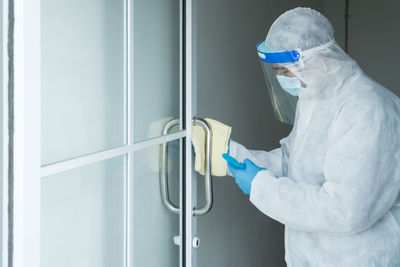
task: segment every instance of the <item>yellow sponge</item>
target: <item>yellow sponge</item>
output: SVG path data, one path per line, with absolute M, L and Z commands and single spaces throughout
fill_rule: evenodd
M 212 119 L 207 118 L 205 119 L 209 125 L 211 129 L 211 172 L 213 176 L 227 176 L 227 162 L 223 159 L 222 154 L 227 153 L 228 149 L 228 145 L 231 133 L 231 127 L 224 124 L 218 121 Z M 198 125 L 194 125 L 193 127 L 191 139 L 195 150 L 196 155 L 195 160 L 195 170 L 204 176 L 205 173 L 205 164 L 206 136 L 206 132 L 202 126 Z

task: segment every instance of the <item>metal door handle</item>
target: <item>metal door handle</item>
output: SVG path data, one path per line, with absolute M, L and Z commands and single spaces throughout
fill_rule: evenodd
M 205 129 L 206 133 L 206 143 L 205 164 L 206 168 L 205 173 L 205 195 L 206 201 L 205 205 L 201 208 L 194 208 L 192 212 L 193 216 L 198 216 L 203 215 L 209 212 L 212 207 L 213 203 L 213 190 L 212 186 L 211 165 L 210 154 L 211 156 L 211 130 L 208 124 L 205 120 L 200 118 L 194 117 L 193 120 L 193 124 L 197 124 L 201 126 Z M 168 143 L 163 143 L 162 147 L 161 156 L 161 165 L 160 180 L 162 200 L 169 211 L 179 214 L 180 208 L 176 205 L 172 203 L 169 196 L 168 181 L 168 176 L 167 172 L 168 168 L 168 156 L 167 158 Z M 164 127 L 162 134 L 164 135 L 168 134 L 168 131 L 174 126 L 180 123 L 179 119 L 174 119 L 167 123 Z
M 175 213 L 179 214 L 180 210 L 180 208 L 176 205 L 172 203 L 169 196 L 168 181 L 168 157 L 167 155 L 168 143 L 163 143 L 162 146 L 161 154 L 161 158 L 162 162 L 160 162 L 161 166 L 160 179 L 161 192 L 162 200 L 167 208 L 169 210 L 174 213 Z M 166 135 L 171 128 L 176 125 L 179 125 L 180 122 L 179 119 L 174 119 L 167 123 L 164 127 L 162 134 Z

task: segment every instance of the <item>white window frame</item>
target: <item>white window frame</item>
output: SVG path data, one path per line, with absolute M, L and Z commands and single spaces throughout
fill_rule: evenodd
M 186 140 L 183 147 L 186 163 L 183 174 L 185 186 L 185 193 L 181 195 L 180 207 L 186 207 L 181 215 L 180 232 L 185 229 L 184 237 L 181 248 L 180 266 L 196 266 L 196 261 L 192 241 L 196 228 L 196 219 L 191 215 L 194 206 L 195 186 L 192 165 L 192 151 L 190 139 L 192 127 L 193 107 L 193 91 L 195 80 L 193 69 L 195 60 L 193 54 L 194 0 L 182 0 L 181 18 L 185 13 L 185 33 L 186 41 L 181 49 L 181 56 L 185 50 L 185 71 L 181 73 L 182 81 L 184 76 L 185 85 L 181 83 L 181 88 L 185 88 L 185 105 L 181 102 L 181 116 L 187 129 L 165 136 L 158 137 L 138 143 L 133 143 L 132 132 L 132 90 L 126 90 L 125 97 L 126 111 L 126 145 L 41 166 L 41 126 L 41 83 L 40 6 L 40 0 L 3 0 L 3 7 L 8 7 L 8 3 L 13 4 L 15 21 L 14 34 L 14 123 L 15 127 L 14 146 L 14 192 L 12 199 L 14 203 L 13 218 L 13 251 L 12 255 L 13 267 L 40 267 L 40 214 L 41 178 L 74 168 L 120 156 L 125 156 L 125 167 L 126 177 L 124 186 L 129 189 L 132 176 L 132 166 L 127 163 L 131 162 L 132 152 L 174 140 L 181 139 Z M 125 83 L 125 88 L 132 88 L 131 84 L 132 64 L 130 54 L 132 50 L 132 39 L 129 33 L 125 42 L 129 48 L 125 50 L 128 59 L 125 63 L 127 68 Z M 130 190 L 125 190 L 126 203 L 125 212 L 125 232 L 130 238 Z M 125 0 L 126 20 L 132 26 L 132 0 Z M 131 266 L 131 260 L 127 252 L 130 248 L 131 241 L 128 237 L 125 246 L 125 266 Z M 7 22 L 6 8 L 3 13 L 3 37 L 6 36 Z M 4 77 L 8 77 L 8 72 L 5 53 L 3 59 L 3 71 Z M 3 239 L 3 253 L 8 253 L 6 243 Z M 132 32 L 128 25 L 124 32 Z M 8 51 L 3 41 L 3 52 Z M 8 266 L 7 262 L 3 259 L 3 266 Z M 6 84 L 7 80 L 3 79 L 3 88 Z M 181 101 L 183 98 L 181 89 Z M 185 227 L 181 226 L 184 221 Z M 184 253 L 184 263 L 182 257 Z

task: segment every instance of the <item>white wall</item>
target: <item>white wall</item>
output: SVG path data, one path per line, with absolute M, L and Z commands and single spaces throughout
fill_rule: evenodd
M 284 11 L 297 6 L 308 6 L 322 10 L 322 1 L 268 0 L 264 1 L 250 0 L 203 0 L 198 2 L 197 57 L 197 96 L 198 116 L 203 117 L 211 117 L 232 126 L 232 138 L 251 148 L 270 150 L 279 146 L 278 141 L 289 133 L 291 127 L 282 124 L 274 117 L 266 86 L 256 51 L 256 44 L 264 39 L 271 24 Z M 273 266 L 285 266 L 284 259 L 283 226 L 258 211 L 241 192 L 231 177 L 214 177 L 214 206 L 210 213 L 198 219 L 198 229 L 201 245 L 198 251 L 198 267 Z M 204 196 L 203 187 L 200 183 L 198 192 L 199 196 Z M 199 176 L 199 182 L 204 180 Z

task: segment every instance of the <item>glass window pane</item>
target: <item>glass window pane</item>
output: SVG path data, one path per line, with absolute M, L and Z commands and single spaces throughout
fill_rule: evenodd
M 156 146 L 151 148 L 140 151 L 134 153 L 134 174 L 132 186 L 133 190 L 132 199 L 132 228 L 133 241 L 132 250 L 132 256 L 133 266 L 160 267 L 174 267 L 179 266 L 179 247 L 173 243 L 173 237 L 179 235 L 179 215 L 173 213 L 166 208 L 161 199 L 160 186 L 160 146 Z M 170 195 L 172 202 L 179 206 L 179 140 L 169 142 L 168 159 L 168 179 Z
M 42 0 L 41 5 L 41 46 L 42 98 L 42 163 L 45 164 L 121 145 L 123 144 L 124 128 L 124 22 L 123 0 Z
M 90 266 L 105 267 L 123 266 L 124 233 L 123 176 L 123 159 L 121 157 L 103 162 L 93 164 L 48 177 L 42 178 L 41 205 L 41 267 L 86 267 Z
M 135 142 L 161 135 L 162 129 L 167 121 L 179 117 L 179 103 L 180 92 L 179 88 L 180 72 L 180 64 L 179 53 L 180 49 L 179 22 L 179 5 L 180 1 L 176 0 L 139 0 L 134 2 L 134 8 L 133 23 L 134 33 L 133 44 L 134 54 L 133 58 L 134 68 L 133 82 L 134 88 L 134 130 Z

